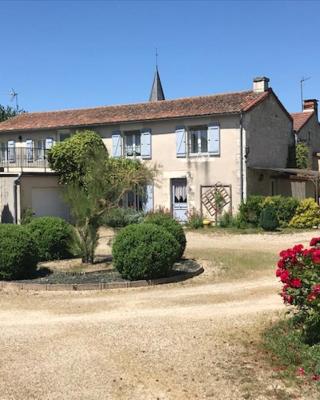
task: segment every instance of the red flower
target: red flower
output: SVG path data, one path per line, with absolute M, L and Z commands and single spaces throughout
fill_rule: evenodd
M 305 371 L 304 368 L 298 368 L 297 373 L 297 375 L 301 376 L 305 375 Z
M 312 238 L 310 242 L 310 246 L 316 246 L 320 241 L 320 237 L 314 237 L 316 238 Z
M 296 288 L 300 288 L 302 286 L 302 282 L 299 278 L 295 278 L 291 280 L 290 285 L 291 287 Z
M 314 301 L 314 299 L 315 301 L 317 297 L 314 293 L 310 293 L 307 297 L 307 300 L 310 302 Z
M 295 245 L 292 250 L 294 251 L 292 252 L 298 253 L 302 252 L 304 246 L 301 244 L 297 244 L 299 245 Z
M 315 250 L 314 252 L 313 250 L 312 257 L 312 261 L 316 264 L 320 264 L 320 250 Z
M 315 375 L 312 376 L 312 380 L 316 381 L 320 381 L 320 375 L 315 374 Z
M 285 266 L 285 261 L 282 259 L 280 259 L 277 264 L 279 268 L 284 268 Z
M 289 277 L 290 277 L 289 271 L 285 270 L 284 269 L 280 275 L 280 278 L 283 283 L 287 283 L 289 281 Z

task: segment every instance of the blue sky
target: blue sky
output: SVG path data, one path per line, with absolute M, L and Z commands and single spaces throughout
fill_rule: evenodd
M 298 111 L 300 107 L 300 89 L 299 82 L 302 76 L 311 77 L 305 84 L 305 98 L 320 98 L 320 75 L 319 26 L 320 2 L 295 1 L 162 1 L 1 1 L 0 18 L 1 55 L 0 60 L 0 104 L 11 104 L 7 94 L 12 86 L 19 94 L 19 104 L 28 111 L 63 109 L 144 101 L 148 99 L 155 66 L 155 47 L 159 53 L 159 68 L 166 97 L 174 98 L 249 89 L 254 76 L 267 75 L 271 80 L 271 85 L 289 111 Z

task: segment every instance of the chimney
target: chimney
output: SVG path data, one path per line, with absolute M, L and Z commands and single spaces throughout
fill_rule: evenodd
M 303 103 L 303 112 L 312 112 L 314 111 L 317 115 L 318 111 L 318 100 L 316 99 L 305 99 Z
M 255 77 L 253 81 L 253 91 L 257 93 L 259 93 L 267 91 L 269 87 L 269 78 L 265 77 Z

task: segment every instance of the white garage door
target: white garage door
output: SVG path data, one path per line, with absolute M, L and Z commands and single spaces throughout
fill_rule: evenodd
M 58 188 L 32 188 L 32 209 L 36 216 L 56 216 L 64 218 L 69 220 L 69 213 L 68 206 L 64 203 L 62 195 L 62 191 Z

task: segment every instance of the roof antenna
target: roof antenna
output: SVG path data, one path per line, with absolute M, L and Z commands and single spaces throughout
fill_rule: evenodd
M 18 93 L 12 88 L 9 94 L 10 96 L 10 100 L 11 102 L 15 100 L 16 106 L 16 111 L 20 110 L 19 109 L 18 98 Z
M 312 78 L 310 77 L 302 77 L 300 81 L 300 92 L 301 100 L 301 104 L 302 112 L 304 108 L 303 103 L 303 86 L 304 82 Z

